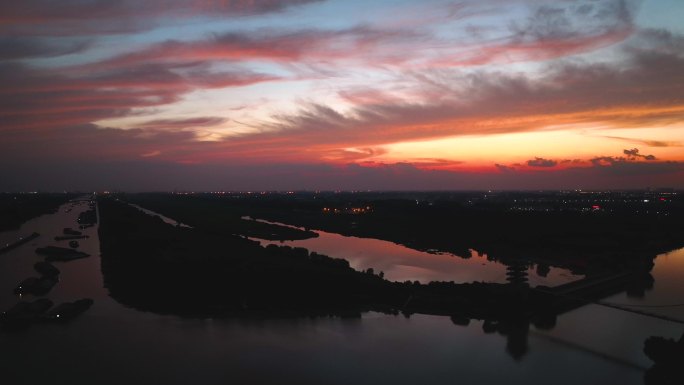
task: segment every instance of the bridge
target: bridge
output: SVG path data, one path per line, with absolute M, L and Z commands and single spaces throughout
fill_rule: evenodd
M 622 272 L 592 276 L 552 288 L 535 288 L 530 290 L 553 297 L 550 301 L 550 306 L 553 313 L 559 315 L 589 304 L 594 304 L 657 319 L 684 324 L 684 320 L 648 311 L 638 308 L 660 308 L 684 306 L 684 304 L 654 305 L 641 305 L 621 304 L 602 301 L 603 298 L 620 293 L 626 290 L 627 286 L 637 282 L 645 276 L 644 272 L 622 271 Z

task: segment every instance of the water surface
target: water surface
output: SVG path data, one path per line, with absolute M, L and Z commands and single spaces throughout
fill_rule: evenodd
M 346 259 L 354 269 L 361 270 L 374 269 L 375 273 L 382 271 L 386 279 L 393 281 L 418 281 L 425 283 L 432 281 L 454 281 L 459 283 L 476 281 L 500 283 L 505 283 L 507 266 L 473 250 L 467 255 L 460 256 L 444 252 L 427 252 L 414 249 L 392 242 L 377 239 L 349 236 L 312 229 L 318 236 L 313 238 L 280 242 L 258 239 L 262 245 L 274 244 L 305 248 L 312 251 L 332 257 Z M 529 285 L 555 286 L 583 278 L 566 269 L 550 267 L 548 273 L 542 276 L 536 272 L 536 266 L 531 266 L 528 270 Z M 281 223 L 256 220 L 261 222 L 289 226 Z
M 188 228 L 192 228 L 192 227 L 186 224 L 180 222 L 158 213 L 148 209 L 142 207 L 136 204 L 130 203 L 129 204 L 129 205 L 141 211 L 146 214 L 153 216 L 159 217 L 163 222 L 171 225 L 183 227 Z

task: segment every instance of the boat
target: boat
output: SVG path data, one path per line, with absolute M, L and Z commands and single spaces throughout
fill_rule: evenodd
M 4 252 L 9 251 L 26 243 L 40 236 L 40 234 L 36 232 L 33 232 L 33 233 L 27 236 L 23 236 L 16 240 L 16 241 L 8 243 L 0 247 L 0 253 Z
M 40 317 L 43 320 L 58 322 L 66 322 L 78 316 L 88 310 L 93 305 L 94 301 L 91 299 L 85 298 L 87 299 L 82 299 L 72 302 L 65 302 L 55 307 Z
M 30 277 L 20 282 L 14 290 L 14 294 L 21 295 L 21 294 L 30 293 L 32 287 L 36 284 L 39 279 L 40 278 L 34 277 Z
M 67 248 L 52 246 L 48 246 L 46 247 L 38 248 L 35 250 L 37 254 L 45 255 L 47 261 L 70 261 L 76 259 L 84 258 L 90 255 L 82 252 Z
M 54 238 L 56 241 L 69 240 L 86 239 L 90 237 L 87 235 L 65 235 L 63 236 L 57 236 Z
M 82 235 L 82 232 L 75 230 L 74 230 L 70 228 L 64 228 L 63 230 L 63 234 L 68 235 Z
M 59 281 L 58 276 L 42 276 L 37 282 L 32 289 L 32 294 L 39 296 L 47 294 Z
M 43 298 L 30 302 L 21 301 L 5 312 L 0 313 L 0 324 L 5 327 L 12 328 L 24 328 L 29 326 L 33 322 L 42 314 L 52 307 L 53 302 L 48 299 Z
M 38 272 L 43 276 L 56 276 L 60 274 L 60 270 L 55 267 L 51 263 L 43 261 L 41 261 L 34 264 L 34 269 Z
M 25 279 L 14 289 L 14 293 L 19 295 L 26 294 L 30 294 L 38 296 L 45 295 L 56 285 L 59 280 L 57 275 L 53 275 L 51 276 L 43 276 L 39 278 L 33 277 Z

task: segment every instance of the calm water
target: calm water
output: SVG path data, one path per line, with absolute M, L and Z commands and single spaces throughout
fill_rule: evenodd
M 368 313 L 360 319 L 226 320 L 200 320 L 158 315 L 125 308 L 109 298 L 102 284 L 97 231 L 95 227 L 84 231 L 91 238 L 81 241 L 81 248 L 92 255 L 88 258 L 56 265 L 62 270 L 61 280 L 47 296 L 56 302 L 86 297 L 95 298 L 95 304 L 87 313 L 67 325 L 37 325 L 22 333 L 0 333 L 0 371 L 3 383 L 12 384 L 189 384 L 221 384 L 230 383 L 263 384 L 379 384 L 505 383 L 512 384 L 640 384 L 644 368 L 651 365 L 641 352 L 643 340 L 653 334 L 677 337 L 683 332 L 681 325 L 596 306 L 583 307 L 560 317 L 556 328 L 549 332 L 540 332 L 531 327 L 528 353 L 516 361 L 506 351 L 506 338 L 497 334 L 483 334 L 481 322 L 473 321 L 466 327 L 454 325 L 448 317 L 420 316 L 405 317 Z M 75 227 L 77 214 L 87 207 L 83 203 L 72 211 L 43 216 L 25 223 L 20 230 L 0 234 L 0 241 L 37 231 L 42 234 L 40 238 L 0 256 L 0 308 L 7 308 L 18 300 L 11 291 L 21 279 L 33 275 L 32 264 L 41 259 L 33 252 L 36 247 L 60 243 L 51 239 L 66 227 Z M 640 301 L 619 295 L 609 299 L 616 302 L 663 303 L 668 301 L 683 302 L 676 297 L 684 292 L 684 249 L 658 257 L 653 274 L 656 279 L 655 287 Z
M 386 279 L 393 281 L 419 281 L 425 283 L 432 281 L 444 281 L 467 282 L 477 281 L 501 283 L 506 283 L 506 266 L 472 250 L 470 255 L 462 256 L 441 252 L 430 253 L 413 249 L 388 241 L 348 236 L 316 230 L 318 237 L 309 239 L 279 242 L 257 239 L 262 245 L 273 244 L 300 247 L 336 258 L 342 258 L 348 260 L 353 268 L 361 271 L 372 267 L 376 272 L 383 271 Z M 539 285 L 554 286 L 584 278 L 580 275 L 574 275 L 569 270 L 552 267 L 546 276 L 537 275 L 535 265 L 528 270 L 529 283 L 533 286 Z M 284 225 L 280 223 L 256 220 L 265 223 Z
M 192 228 L 192 227 L 186 224 L 182 223 L 158 213 L 135 204 L 129 203 L 131 207 L 132 206 L 148 215 L 155 216 L 159 217 L 163 222 L 171 225 L 183 227 L 188 228 Z

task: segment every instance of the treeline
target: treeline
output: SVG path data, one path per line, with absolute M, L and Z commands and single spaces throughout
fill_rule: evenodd
M 18 228 L 20 225 L 28 220 L 41 215 L 54 212 L 60 206 L 76 196 L 72 194 L 50 194 L 46 193 L 34 194 L 18 194 L 0 193 L 0 231 L 4 231 Z

